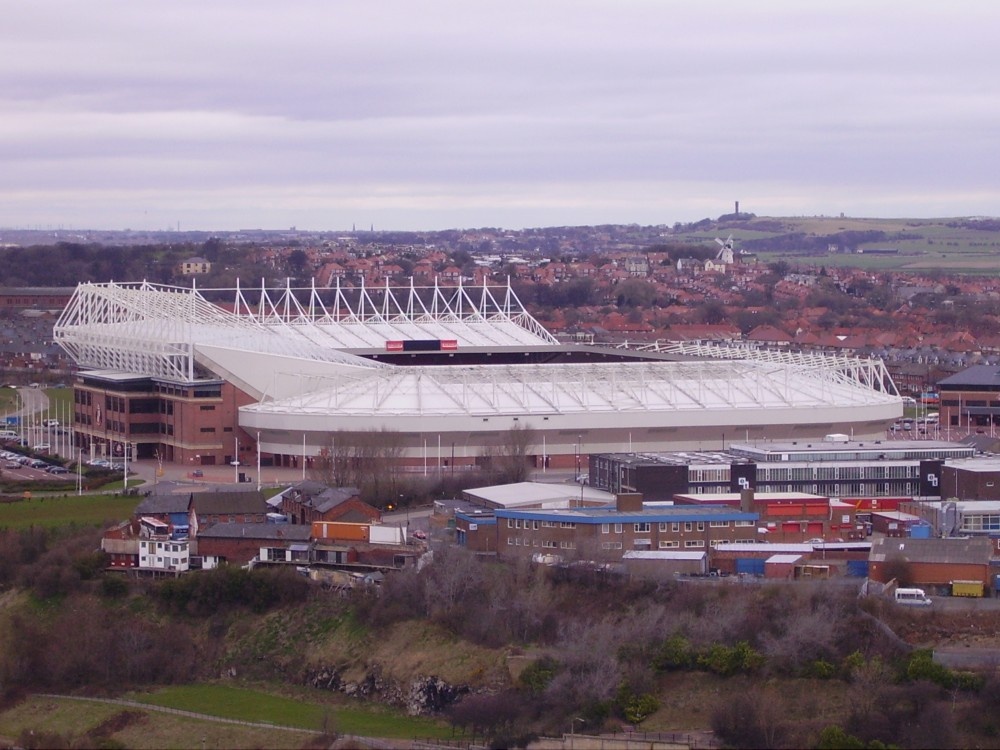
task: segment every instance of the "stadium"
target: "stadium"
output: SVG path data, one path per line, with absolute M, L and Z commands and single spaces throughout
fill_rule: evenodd
M 515 451 L 533 466 L 580 467 L 589 453 L 713 449 L 734 441 L 815 439 L 834 432 L 865 440 L 883 435 L 887 425 L 902 415 L 902 402 L 880 360 L 770 352 L 743 347 L 675 345 L 631 349 L 559 344 L 524 308 L 510 287 L 307 288 L 206 290 L 140 283 L 80 284 L 54 327 L 55 341 L 76 361 L 74 424 L 76 447 L 92 455 L 121 454 L 194 465 L 233 464 L 305 465 L 331 447 L 369 433 L 391 434 L 398 462 L 426 471 L 465 466 Z

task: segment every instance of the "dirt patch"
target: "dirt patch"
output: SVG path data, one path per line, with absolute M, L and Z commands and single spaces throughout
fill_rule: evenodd
M 916 613 L 906 618 L 894 617 L 888 624 L 904 641 L 921 648 L 964 647 L 987 649 L 1000 649 L 1000 632 L 997 627 L 998 615 L 997 611 L 967 611 L 965 612 L 938 612 Z
M 146 714 L 142 712 L 133 710 L 123 710 L 109 717 L 95 727 L 88 731 L 88 736 L 95 739 L 100 738 L 107 738 L 131 726 L 145 722 L 148 718 Z

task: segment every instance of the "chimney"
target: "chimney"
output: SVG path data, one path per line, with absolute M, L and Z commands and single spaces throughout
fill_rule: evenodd
M 753 512 L 754 491 L 751 489 L 743 489 L 740 493 L 740 512 L 749 513 Z
M 739 216 L 739 200 L 735 201 L 735 213 L 737 219 Z
M 622 493 L 616 495 L 616 508 L 618 512 L 627 512 L 640 511 L 643 509 L 642 502 L 643 497 L 642 493 Z

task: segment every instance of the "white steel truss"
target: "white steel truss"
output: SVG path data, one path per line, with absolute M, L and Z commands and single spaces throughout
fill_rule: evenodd
M 748 361 L 705 361 L 476 366 L 459 366 L 443 368 L 392 367 L 363 375 L 349 373 L 317 377 L 300 395 L 247 407 L 251 411 L 299 414 L 496 415 L 642 412 L 667 410 L 696 412 L 741 409 L 809 409 L 833 404 L 861 406 L 890 403 L 892 395 L 844 375 L 838 362 L 827 362 L 827 367 Z
M 621 348 L 691 357 L 763 362 L 794 366 L 798 368 L 816 368 L 837 372 L 846 381 L 858 382 L 873 390 L 882 391 L 895 396 L 900 396 L 882 359 L 854 357 L 836 354 L 797 352 L 763 349 L 755 346 L 727 343 L 664 342 L 658 341 L 653 343 L 631 346 L 624 344 Z
M 411 283 L 408 289 L 347 289 L 319 290 L 315 288 L 267 290 L 263 285 L 252 293 L 241 288 L 222 290 L 187 288 L 140 283 L 80 284 L 54 327 L 54 338 L 82 368 L 119 371 L 188 382 L 197 378 L 198 345 L 269 354 L 376 369 L 383 366 L 349 354 L 344 349 L 383 348 L 388 340 L 423 339 L 454 339 L 462 346 L 524 346 L 557 344 L 556 340 L 525 310 L 508 283 L 506 288 L 416 287 Z M 208 295 L 233 299 L 231 311 L 206 299 Z

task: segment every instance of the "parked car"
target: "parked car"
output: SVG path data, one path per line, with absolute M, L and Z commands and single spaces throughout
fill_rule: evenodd
M 21 469 L 21 464 L 16 461 L 7 460 L 3 463 L 2 468 L 7 469 Z
M 57 465 L 50 465 L 45 469 L 48 473 L 53 474 L 67 474 L 69 473 L 67 469 L 61 466 Z
M 27 465 L 32 468 L 41 469 L 46 469 L 51 465 L 46 462 L 40 459 L 31 459 Z
M 60 427 L 60 422 L 56 419 L 47 419 L 43 421 L 43 427 Z
M 199 478 L 204 476 L 204 472 L 201 469 L 197 469 L 191 472 L 191 476 L 194 477 Z
M 36 452 L 48 452 L 51 448 L 50 444 L 46 443 L 42 443 L 36 445 L 32 447 L 32 450 Z

